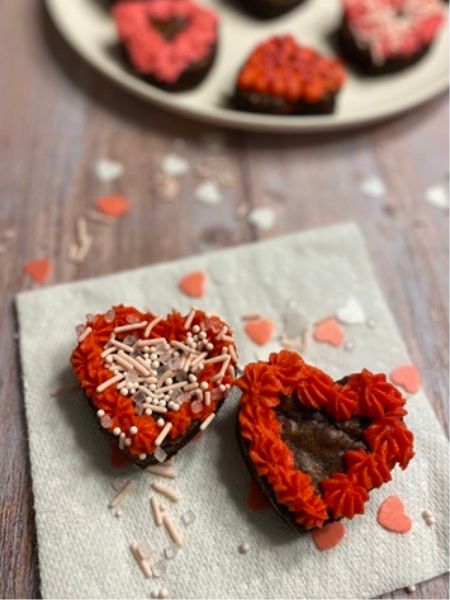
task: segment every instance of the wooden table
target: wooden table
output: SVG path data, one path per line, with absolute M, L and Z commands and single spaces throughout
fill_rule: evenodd
M 447 425 L 448 309 L 448 214 L 424 202 L 424 191 L 429 185 L 446 182 L 448 163 L 448 100 L 444 96 L 409 114 L 376 127 L 339 135 L 282 137 L 223 132 L 226 148 L 221 155 L 222 167 L 233 175 L 236 182 L 226 190 L 226 201 L 211 209 L 191 199 L 196 180 L 193 173 L 185 177 L 179 197 L 164 201 L 157 192 L 161 157 L 173 148 L 173 138 L 184 138 L 189 161 L 204 160 L 205 152 L 201 139 L 208 129 L 161 112 L 119 90 L 84 63 L 64 42 L 52 27 L 40 2 L 16 0 L 0 4 L 0 35 L 4 49 L 0 56 L 0 99 L 2 158 L 0 165 L 0 234 L 11 230 L 16 239 L 4 240 L 5 252 L 0 258 L 1 323 L 0 336 L 0 597 L 39 597 L 39 580 L 31 482 L 15 329 L 13 294 L 32 285 L 23 272 L 24 260 L 44 255 L 55 261 L 51 283 L 88 277 L 297 230 L 348 220 L 356 221 L 364 233 L 381 285 L 423 378 L 425 389 L 442 423 Z M 93 250 L 81 266 L 67 260 L 68 247 L 74 236 L 76 218 L 92 207 L 97 195 L 112 192 L 126 194 L 134 204 L 131 214 L 112 229 L 97 227 Z M 277 212 L 276 227 L 264 236 L 240 214 L 254 206 L 270 202 Z M 93 165 L 99 157 L 115 158 L 125 165 L 125 175 L 113 184 L 100 184 L 93 172 Z M 383 201 L 362 197 L 359 181 L 376 173 L 387 183 L 388 193 Z M 413 598 L 448 598 L 448 578 L 444 576 L 419 586 Z M 387 597 L 405 597 L 404 589 Z

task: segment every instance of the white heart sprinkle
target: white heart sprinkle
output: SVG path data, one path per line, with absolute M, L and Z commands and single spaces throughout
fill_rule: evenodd
M 124 168 L 122 164 L 118 162 L 107 159 L 101 159 L 96 162 L 95 171 L 96 175 L 100 181 L 105 182 L 109 182 L 114 180 L 120 177 L 124 173 Z
M 219 188 L 215 182 L 209 180 L 205 180 L 196 188 L 195 196 L 197 200 L 207 204 L 214 205 L 220 203 L 222 199 L 222 195 Z
M 163 158 L 162 163 L 162 169 L 165 174 L 172 176 L 180 176 L 188 172 L 189 166 L 188 162 L 184 159 L 176 154 L 168 154 Z
M 428 203 L 437 208 L 445 209 L 449 207 L 449 199 L 447 190 L 444 186 L 440 185 L 436 185 L 428 188 L 425 193 L 425 196 Z
M 386 193 L 386 188 L 384 183 L 379 177 L 375 176 L 370 176 L 362 182 L 360 188 L 363 194 L 369 197 L 378 199 L 383 197 Z
M 366 318 L 364 311 L 359 302 L 354 298 L 350 298 L 342 307 L 338 309 L 336 315 L 339 320 L 344 323 L 349 324 L 360 324 L 365 322 Z
M 269 207 L 261 207 L 253 210 L 249 213 L 248 218 L 249 222 L 253 224 L 260 229 L 264 231 L 269 231 L 274 226 L 275 222 L 275 213 L 273 209 Z

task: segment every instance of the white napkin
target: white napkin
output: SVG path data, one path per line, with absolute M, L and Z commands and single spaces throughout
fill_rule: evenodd
M 372 330 L 364 324 L 346 326 L 346 335 L 356 343 L 353 352 L 310 341 L 305 357 L 337 378 L 364 367 L 385 372 L 408 361 L 406 350 L 377 285 L 360 234 L 354 225 L 340 225 L 161 265 L 22 294 L 17 299 L 21 333 L 20 341 L 29 434 L 43 598 L 144 598 L 163 584 L 174 598 L 355 598 L 370 597 L 436 576 L 448 569 L 448 482 L 447 441 L 427 399 L 420 393 L 410 398 L 408 424 L 415 431 L 417 455 L 405 473 L 396 468 L 393 481 L 371 494 L 365 515 L 347 523 L 347 537 L 333 550 L 319 553 L 309 535 L 300 536 L 292 532 L 271 509 L 253 513 L 246 500 L 250 477 L 239 452 L 235 436 L 235 402 L 230 400 L 200 441 L 192 442 L 176 459 L 177 477 L 172 484 L 183 494 L 180 504 L 170 509 L 186 541 L 175 559 L 169 561 L 166 575 L 145 581 L 129 550 L 130 542 L 147 540 L 153 548 L 152 562 L 158 562 L 170 542 L 165 531 L 154 526 L 149 505 L 151 476 L 131 467 L 124 473 L 110 466 L 108 445 L 80 391 L 52 398 L 51 392 L 73 379 L 68 359 L 75 344 L 75 325 L 84 320 L 84 313 L 102 311 L 121 302 L 163 313 L 174 307 L 186 312 L 192 303 L 177 289 L 178 278 L 194 269 L 204 269 L 209 276 L 207 296 L 196 303 L 199 307 L 218 312 L 234 326 L 243 364 L 269 352 L 254 345 L 243 333 L 242 315 L 258 312 L 273 319 L 281 332 L 283 314 L 291 300 L 297 302 L 312 323 L 336 312 L 351 297 L 355 297 L 377 324 Z M 390 494 L 400 494 L 415 525 L 406 536 L 390 532 L 377 525 L 376 514 L 380 502 Z M 106 507 L 115 493 L 111 483 L 117 476 L 137 482 L 122 506 L 123 518 L 116 518 Z M 425 508 L 437 518 L 434 527 L 427 526 L 420 515 Z M 195 522 L 184 528 L 180 517 L 190 509 L 195 515 Z M 244 556 L 237 551 L 242 542 L 250 543 L 251 551 Z

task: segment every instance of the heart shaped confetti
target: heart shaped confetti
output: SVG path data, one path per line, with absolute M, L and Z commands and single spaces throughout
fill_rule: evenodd
M 359 302 L 354 298 L 349 298 L 345 305 L 338 309 L 336 314 L 338 319 L 343 323 L 350 324 L 361 324 L 366 321 L 366 317 L 363 309 Z
M 95 167 L 95 171 L 98 179 L 103 182 L 107 183 L 113 181 L 118 178 L 123 174 L 124 169 L 121 163 L 106 159 L 101 159 L 97 161 Z
M 52 264 L 50 260 L 46 258 L 38 259 L 27 261 L 24 266 L 24 270 L 35 282 L 40 283 L 45 283 L 49 276 L 52 268 Z
M 335 347 L 339 347 L 343 344 L 344 338 L 344 330 L 334 317 L 328 317 L 318 323 L 314 327 L 314 331 L 313 336 L 316 341 L 320 343 L 326 343 Z
M 318 550 L 322 551 L 326 551 L 331 549 L 338 545 L 345 535 L 346 530 L 345 525 L 340 521 L 338 521 L 324 526 L 320 529 L 314 530 L 312 533 L 313 540 Z
M 401 386 L 405 391 L 412 394 L 417 393 L 420 388 L 421 384 L 421 379 L 419 370 L 413 365 L 403 365 L 394 369 L 391 373 L 390 377 L 393 382 L 397 385 Z
M 239 401 L 238 424 L 238 438 L 242 453 L 252 475 L 277 513 L 294 528 L 302 533 L 364 512 L 370 491 L 391 480 L 391 473 L 396 463 L 405 469 L 413 456 L 413 435 L 404 422 L 406 400 L 383 374 L 375 374 L 365 369 L 334 381 L 330 376 L 316 367 L 305 363 L 299 354 L 286 350 L 270 354 L 269 360 L 247 364 L 243 376 L 235 382 L 242 392 Z M 342 533 L 339 527 L 317 535 L 318 544 L 325 549 L 338 542 Z
M 274 334 L 275 328 L 274 323 L 270 319 L 266 318 L 259 318 L 254 320 L 247 322 L 244 328 L 246 333 L 251 340 L 255 343 L 259 345 L 264 345 L 268 343 L 272 340 Z
M 98 198 L 96 202 L 96 206 L 97 210 L 111 217 L 118 218 L 128 213 L 130 209 L 130 205 L 128 199 L 124 197 L 120 196 L 107 196 Z
M 202 271 L 195 271 L 184 276 L 179 282 L 179 287 L 184 293 L 190 297 L 194 297 L 199 298 L 204 296 L 206 292 L 206 274 Z
M 217 316 L 206 315 L 203 311 L 193 309 L 186 317 L 174 311 L 165 317 L 139 311 L 133 307 L 115 306 L 105 314 L 89 315 L 86 323 L 77 327 L 78 344 L 72 356 L 72 364 L 84 392 L 97 417 L 100 426 L 129 460 L 142 467 L 166 460 L 208 427 L 223 403 L 234 380 L 234 369 L 238 361 L 234 340 L 228 325 Z
M 412 522 L 410 517 L 405 512 L 404 502 L 397 496 L 390 496 L 382 502 L 379 508 L 377 518 L 379 524 L 387 530 L 397 533 L 407 533 L 412 527 Z

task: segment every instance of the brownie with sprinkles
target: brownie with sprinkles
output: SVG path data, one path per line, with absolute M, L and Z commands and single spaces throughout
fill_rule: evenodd
M 441 0 L 342 0 L 343 8 L 343 18 L 338 34 L 339 44 L 344 57 L 359 70 L 366 75 L 375 76 L 398 72 L 417 63 L 428 53 L 444 23 L 445 13 Z
M 315 50 L 298 44 L 291 35 L 280 35 L 271 38 L 259 44 L 249 56 L 238 75 L 232 100 L 233 107 L 243 111 L 281 115 L 311 115 L 332 113 L 335 109 L 336 99 L 345 81 L 345 71 L 338 60 L 322 56 Z
M 242 452 L 251 473 L 278 514 L 291 526 L 301 533 L 343 518 L 352 519 L 355 515 L 362 514 L 371 490 L 380 487 L 392 478 L 391 470 L 398 464 L 404 470 L 413 456 L 413 435 L 404 422 L 406 401 L 394 385 L 388 382 L 385 374 L 374 374 L 365 369 L 336 382 L 320 369 L 309 365 L 295 352 L 284 350 L 270 355 L 268 363 L 261 361 L 247 365 L 243 375 L 236 383 L 242 392 L 239 405 L 237 431 Z
M 175 311 L 164 317 L 121 305 L 112 308 L 104 314 L 89 315 L 86 323 L 77 327 L 78 343 L 71 357 L 71 362 L 85 395 L 94 411 L 101 429 L 111 437 L 128 459 L 141 467 L 164 462 L 175 454 L 199 433 L 207 428 L 222 405 L 234 381 L 237 358 L 235 342 L 229 326 L 221 318 L 193 309 L 186 317 Z
M 132 0 L 115 4 L 112 11 L 118 34 L 128 62 L 133 72 L 150 83 L 166 91 L 181 92 L 198 86 L 208 74 L 214 62 L 218 44 L 218 18 L 214 12 L 201 6 L 190 0 Z
M 306 1 L 304 0 L 241 0 L 244 7 L 248 12 L 261 19 L 270 19 L 278 17 L 292 10 Z

